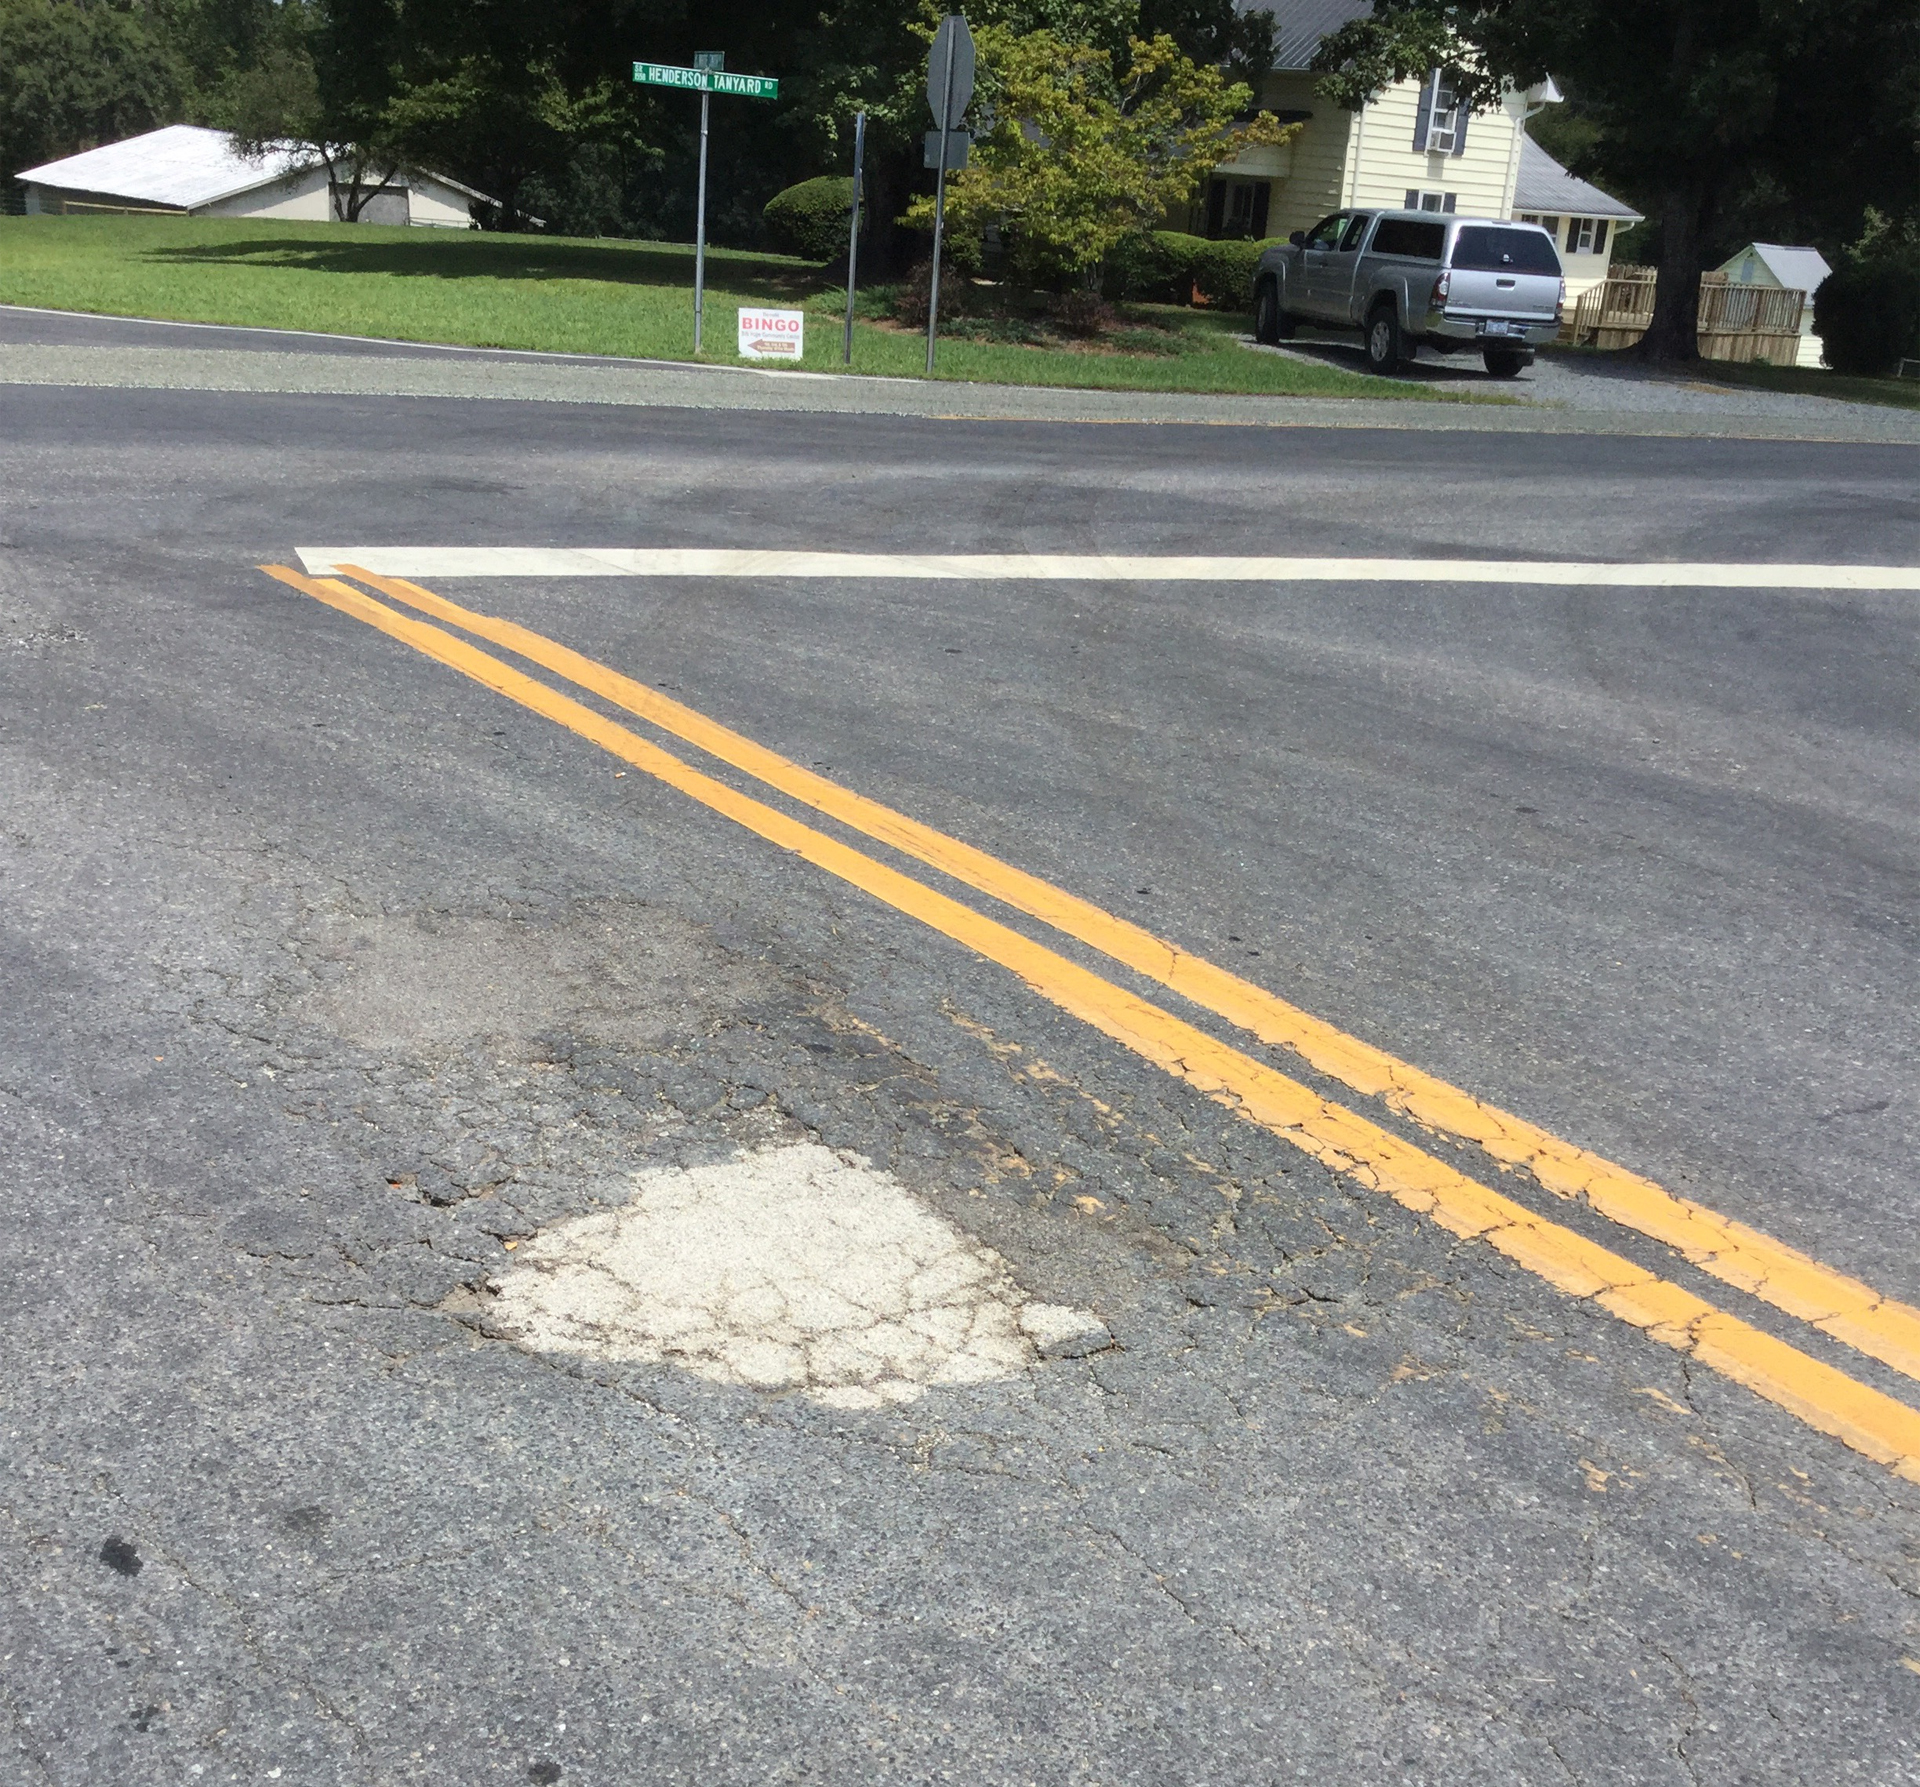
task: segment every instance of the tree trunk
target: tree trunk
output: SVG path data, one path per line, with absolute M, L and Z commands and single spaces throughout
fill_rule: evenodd
M 1698 359 L 1697 325 L 1701 274 L 1700 259 L 1705 195 L 1696 187 L 1674 187 L 1665 194 L 1661 208 L 1661 248 L 1652 318 L 1636 352 L 1642 358 L 1658 362 L 1684 362 Z

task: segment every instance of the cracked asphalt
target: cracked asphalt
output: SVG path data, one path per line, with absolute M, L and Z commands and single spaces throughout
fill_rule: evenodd
M 0 387 L 0 1320 L 0 1700 L 6 1780 L 27 1783 L 1104 1783 L 1898 1783 L 1920 1780 L 1920 1490 L 1740 1388 L 1320 1165 L 1105 1041 L 995 968 L 512 705 L 258 573 L 304 544 L 683 545 L 1917 562 L 1920 502 L 1910 446 L 987 422 L 323 395 Z M 1910 1301 L 1920 1298 L 1914 1169 L 1920 894 L 1920 609 L 1901 595 L 1449 586 L 1122 586 L 508 579 L 449 590 L 646 680 L 798 760 L 1212 956 L 1358 1035 Z M 1114 1345 L 884 1409 L 839 1409 L 675 1369 L 527 1350 L 487 1319 L 488 1288 L 530 1236 L 630 1200 L 636 1177 L 791 1141 L 865 1158 L 1002 1261 L 1026 1298 L 1097 1312 Z M 1540 1196 L 1539 1207 L 1883 1390 L 1913 1387 L 1582 1209 Z M 1488 1163 L 1371 1110 L 1470 1171 Z

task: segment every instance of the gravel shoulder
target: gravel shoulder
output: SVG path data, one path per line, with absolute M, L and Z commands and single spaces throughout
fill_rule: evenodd
M 0 307 L 0 384 L 361 396 L 413 396 L 659 407 L 1034 421 L 1170 423 L 1762 439 L 1920 444 L 1920 414 L 1803 396 L 1738 391 L 1551 355 L 1499 392 L 1508 402 L 1449 403 L 1193 395 L 985 385 L 451 348 Z M 1477 368 L 1422 360 L 1412 376 L 1484 398 L 1488 382 Z M 1350 358 L 1357 350 L 1342 342 L 1308 340 L 1283 351 L 1320 359 Z

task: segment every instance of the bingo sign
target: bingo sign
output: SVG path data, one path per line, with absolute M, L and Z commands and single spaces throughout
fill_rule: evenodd
M 742 358 L 799 361 L 803 356 L 804 333 L 804 312 L 797 310 L 771 309 L 751 309 L 742 307 L 738 313 L 738 353 Z

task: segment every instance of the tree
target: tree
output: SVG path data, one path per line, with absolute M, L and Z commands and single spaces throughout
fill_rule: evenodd
M 177 115 L 185 76 L 158 18 L 144 10 L 128 10 L 86 0 L 0 0 L 0 178 L 9 177 L 20 169 L 148 129 Z
M 1869 205 L 1905 210 L 1916 188 L 1916 135 L 1920 133 L 1920 0 L 1374 0 L 1374 15 L 1348 23 L 1323 41 L 1313 63 L 1327 97 L 1354 110 L 1394 81 L 1446 67 L 1463 102 L 1479 110 L 1498 104 L 1505 86 L 1527 87 L 1551 74 L 1579 93 L 1593 133 L 1588 172 L 1598 165 L 1652 197 L 1661 245 L 1654 313 L 1640 351 L 1657 360 L 1697 356 L 1696 324 L 1703 246 L 1724 206 L 1767 182 L 1800 215 L 1850 236 Z
M 1028 279 L 1097 288 L 1107 258 L 1122 240 L 1158 223 L 1171 210 L 1188 202 L 1217 164 L 1256 144 L 1278 144 L 1293 130 L 1265 114 L 1244 118 L 1252 99 L 1250 88 L 1183 56 L 1171 37 L 1130 38 L 1118 55 L 1095 43 L 1065 40 L 1048 30 L 1017 33 L 991 26 L 978 33 L 982 101 L 992 126 L 975 144 L 969 166 L 948 180 L 949 225 L 962 240 L 996 224 L 1008 234 L 1010 263 Z M 922 199 L 908 220 L 931 224 L 931 200 Z

